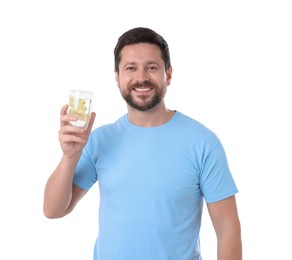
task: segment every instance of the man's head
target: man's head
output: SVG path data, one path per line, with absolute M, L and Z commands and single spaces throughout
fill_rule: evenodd
M 156 108 L 162 108 L 164 104 L 163 100 L 167 90 L 167 86 L 170 84 L 172 75 L 172 68 L 170 64 L 169 52 L 167 43 L 162 37 L 152 30 L 139 27 L 130 30 L 124 33 L 119 39 L 114 52 L 115 54 L 115 71 L 116 81 L 122 96 L 127 103 L 129 108 L 141 111 L 147 111 Z
M 153 44 L 158 46 L 161 52 L 161 56 L 165 64 L 165 71 L 167 71 L 171 66 L 169 50 L 168 45 L 164 38 L 151 29 L 141 27 L 137 27 L 130 30 L 129 30 L 119 37 L 118 41 L 114 50 L 115 67 L 115 71 L 119 74 L 119 66 L 121 59 L 121 51 L 125 46 L 140 43 L 148 43 Z

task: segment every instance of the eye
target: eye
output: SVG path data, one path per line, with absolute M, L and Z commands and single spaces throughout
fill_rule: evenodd
M 150 71 L 154 71 L 158 70 L 158 67 L 154 65 L 150 65 L 152 66 L 148 66 L 148 70 Z
M 127 66 L 126 69 L 128 71 L 135 71 L 137 69 L 133 66 Z

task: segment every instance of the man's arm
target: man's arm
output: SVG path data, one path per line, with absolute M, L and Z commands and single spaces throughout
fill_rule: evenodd
M 230 197 L 225 199 L 217 202 L 206 204 L 214 227 L 217 237 L 218 248 L 217 255 L 218 260 L 242 260 L 242 252 L 241 231 L 241 227 L 238 215 L 236 203 L 235 196 Z
M 43 209 L 44 213 L 47 218 L 59 218 L 64 216 L 71 212 L 74 208 L 80 199 L 85 195 L 87 191 L 82 189 L 77 186 L 73 184 L 73 179 L 74 171 L 76 166 L 76 162 L 72 162 L 68 161 L 63 157 L 60 162 L 56 169 L 49 178 L 47 182 L 45 187 L 44 198 L 44 204 Z
M 81 198 L 86 194 L 86 190 L 80 188 L 73 184 L 73 178 L 76 166 L 82 153 L 82 150 L 87 142 L 89 136 L 95 119 L 95 112 L 92 113 L 88 127 L 86 130 L 81 128 L 75 127 L 70 124 L 70 121 L 78 119 L 67 114 L 68 104 L 62 107 L 60 114 L 60 122 L 59 139 L 63 154 L 59 164 L 49 178 L 46 184 L 44 194 L 44 201 L 43 210 L 46 217 L 51 218 L 58 218 L 66 215 L 71 212 Z

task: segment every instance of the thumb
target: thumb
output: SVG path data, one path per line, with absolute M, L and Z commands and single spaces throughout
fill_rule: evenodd
M 90 133 L 91 131 L 95 120 L 96 114 L 95 112 L 92 112 L 90 118 L 90 120 L 88 126 L 86 130 L 87 133 Z

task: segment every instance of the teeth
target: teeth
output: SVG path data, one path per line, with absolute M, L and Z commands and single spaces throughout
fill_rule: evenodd
M 141 91 L 141 92 L 145 91 L 149 91 L 151 89 L 149 88 L 138 88 L 134 89 L 137 91 Z

